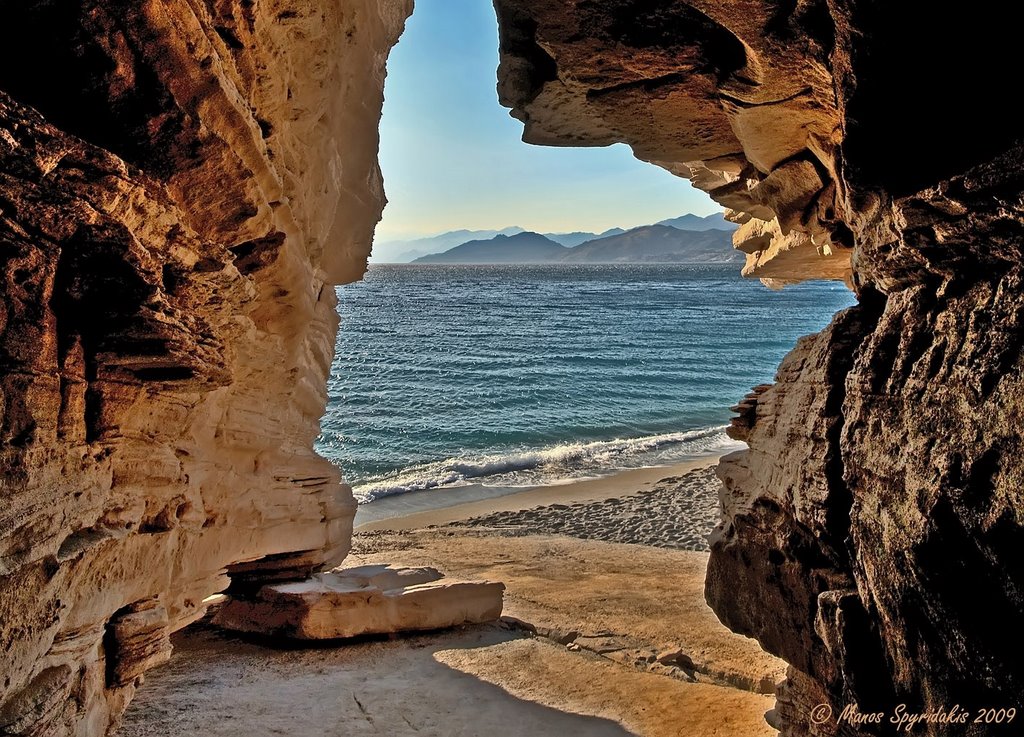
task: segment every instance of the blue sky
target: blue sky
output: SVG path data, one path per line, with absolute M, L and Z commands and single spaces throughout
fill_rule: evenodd
M 517 225 L 542 232 L 593 231 L 647 224 L 688 212 L 704 215 L 721 209 L 686 182 L 654 166 L 637 161 L 625 145 L 584 149 L 539 147 L 521 143 L 522 125 L 498 105 L 496 92 L 497 32 L 494 12 L 489 0 L 416 0 L 416 10 L 389 60 L 381 134 L 380 158 L 389 203 L 377 232 L 378 240 L 408 239 L 461 228 L 486 229 Z

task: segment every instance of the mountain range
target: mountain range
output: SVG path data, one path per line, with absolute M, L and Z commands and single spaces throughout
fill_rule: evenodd
M 408 263 L 429 255 L 443 253 L 455 247 L 478 241 L 489 241 L 500 236 L 509 237 L 528 232 L 545 238 L 567 248 L 573 248 L 590 241 L 626 234 L 626 229 L 614 228 L 598 233 L 581 231 L 564 233 L 531 233 L 518 225 L 501 229 L 485 230 L 456 230 L 418 239 L 382 241 L 374 243 L 372 262 Z M 721 212 L 703 217 L 691 214 L 661 221 L 655 225 L 665 225 L 687 231 L 708 231 L 712 230 L 731 231 L 737 226 L 725 220 Z M 643 229 L 634 227 L 633 231 Z
M 700 231 L 684 230 L 666 225 L 656 224 L 589 240 L 572 247 L 567 247 L 544 235 L 527 231 L 512 235 L 499 234 L 491 239 L 470 241 L 441 253 L 423 256 L 412 262 L 420 264 L 524 264 L 547 263 L 726 263 L 743 261 L 743 254 L 732 248 L 730 231 L 712 229 Z
M 655 225 L 666 225 L 683 230 L 700 231 L 705 231 L 714 229 L 731 231 L 736 229 L 737 225 L 725 219 L 724 214 L 720 212 L 703 217 L 692 214 L 685 214 L 675 218 L 660 221 Z
M 589 241 L 569 250 L 562 260 L 575 263 L 727 263 L 744 261 L 744 254 L 732 248 L 732 235 L 730 231 L 714 229 L 702 230 L 686 230 L 663 224 L 656 224 L 630 230 L 621 234 Z

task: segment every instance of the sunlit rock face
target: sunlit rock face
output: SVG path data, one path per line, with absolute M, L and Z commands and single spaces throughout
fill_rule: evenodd
M 0 734 L 101 735 L 120 713 L 144 670 L 167 659 L 170 633 L 202 615 L 207 597 L 228 587 L 296 578 L 345 556 L 354 504 L 333 468 L 312 453 L 336 325 L 332 285 L 360 277 L 383 200 L 375 156 L 385 58 L 411 9 L 409 0 L 57 2 L 0 0 L 0 462 L 4 474 L 0 510 Z M 988 4 L 727 0 L 497 0 L 502 50 L 498 94 L 524 123 L 531 143 L 576 146 L 629 142 L 639 156 L 691 180 L 732 212 L 748 275 L 778 284 L 810 278 L 848 279 L 862 299 L 820 334 L 803 339 L 780 368 L 776 383 L 745 401 L 735 430 L 751 447 L 722 463 L 724 516 L 713 545 L 707 592 L 720 617 L 793 665 L 772 719 L 788 735 L 872 734 L 873 728 L 810 722 L 811 707 L 882 709 L 903 701 L 919 709 L 1021 705 L 1024 591 L 1021 569 L 1022 301 L 1022 153 L 1015 113 L 1016 26 Z M 932 724 L 918 734 L 991 734 L 993 726 Z
M 781 7 L 765 2 L 695 2 L 620 0 L 578 3 L 496 0 L 503 46 L 498 88 L 501 99 L 525 125 L 524 141 L 548 145 L 585 146 L 629 142 L 637 156 L 688 178 L 731 212 L 730 218 L 743 225 L 736 233 L 736 246 L 747 253 L 746 275 L 768 278 L 844 278 L 849 271 L 851 233 L 840 215 L 839 161 L 842 124 L 829 57 L 832 45 L 829 12 L 813 2 Z
M 821 333 L 803 339 L 781 365 L 775 383 L 743 401 L 733 432 L 751 447 L 722 461 L 723 520 L 714 537 L 706 595 L 722 620 L 792 664 L 770 719 L 785 735 L 888 734 L 893 724 L 850 726 L 811 710 L 822 703 L 837 717 L 848 704 L 868 713 L 907 703 L 909 712 L 987 706 L 1021 708 L 1024 606 L 1021 439 L 1024 428 L 1024 311 L 1023 157 L 1018 120 L 1008 110 L 1016 60 L 1012 26 L 987 6 L 833 0 L 784 3 L 752 1 L 496 0 L 503 42 L 498 94 L 525 125 L 525 140 L 549 145 L 631 144 L 639 157 L 691 178 L 741 222 L 734 245 L 748 254 L 745 274 L 779 284 L 813 278 L 846 279 L 861 299 Z M 932 722 L 916 728 L 919 735 L 988 735 L 997 726 Z
M 385 60 L 411 10 L 411 0 L 340 0 L 324 3 L 226 1 L 0 2 L 0 428 L 3 483 L 0 514 L 0 734 L 101 735 L 120 713 L 144 670 L 169 656 L 168 635 L 204 614 L 204 600 L 235 581 L 287 579 L 345 557 L 355 504 L 334 467 L 313 453 L 336 329 L 334 284 L 360 278 L 384 198 L 375 156 Z

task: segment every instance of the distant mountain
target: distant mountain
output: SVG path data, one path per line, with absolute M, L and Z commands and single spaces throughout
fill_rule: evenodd
M 413 263 L 422 264 L 511 264 L 544 263 L 560 260 L 569 249 L 542 235 L 530 232 L 523 232 L 511 236 L 499 234 L 490 239 L 469 241 L 446 251 L 417 258 Z
M 512 235 L 524 232 L 523 228 L 516 226 L 495 230 L 455 230 L 428 237 L 409 240 L 398 240 L 374 242 L 371 260 L 375 262 L 390 262 L 405 263 L 425 255 L 441 252 L 473 239 L 490 239 L 497 235 Z
M 737 228 L 736 224 L 726 220 L 723 213 L 716 213 L 705 217 L 701 217 L 691 214 L 687 214 L 674 218 L 661 221 L 657 224 L 673 227 L 681 230 L 696 231 L 704 231 L 713 229 L 733 231 Z
M 633 229 L 622 234 L 589 241 L 570 250 L 562 261 L 577 263 L 731 263 L 744 261 L 744 254 L 732 248 L 731 233 L 723 230 L 712 229 L 701 231 L 680 229 L 660 224 Z
M 471 241 L 488 241 L 500 235 L 509 236 L 530 232 L 517 225 L 497 230 L 455 230 L 424 238 L 375 242 L 370 261 L 378 263 L 393 263 L 426 262 L 419 260 L 428 255 L 439 254 Z M 690 214 L 662 221 L 657 225 L 664 225 L 687 231 L 706 231 L 710 230 L 733 231 L 737 226 L 733 223 L 726 221 L 721 213 L 702 217 Z M 544 233 L 539 235 L 565 247 L 573 248 L 590 241 L 624 234 L 628 231 L 621 228 L 613 228 L 600 233 L 594 233 L 581 231 L 564 233 Z
M 735 229 L 737 225 L 726 220 L 721 212 L 704 217 L 688 214 L 659 222 L 658 225 L 665 225 L 686 231 L 726 230 L 731 231 Z M 573 248 L 589 241 L 624 234 L 627 230 L 620 228 L 613 228 L 600 233 L 577 232 L 565 233 L 543 233 L 544 236 L 565 246 Z
M 422 264 L 524 264 L 547 263 L 725 263 L 742 262 L 745 256 L 732 248 L 730 231 L 713 229 L 701 231 L 685 230 L 663 225 L 650 225 L 606 237 L 593 239 L 571 248 L 566 247 L 543 235 L 527 231 L 512 236 L 498 235 L 491 239 L 470 241 L 438 254 L 431 254 L 417 258 L 413 263 Z
M 417 249 L 413 249 L 404 251 L 386 260 L 389 262 L 396 263 L 408 263 L 413 261 L 417 258 L 430 254 L 432 251 Z M 374 253 L 371 258 L 374 260 L 378 260 L 377 258 L 378 254 Z
M 621 234 L 626 231 L 621 228 L 613 228 L 599 234 L 587 232 L 555 233 L 543 233 L 544 236 L 564 246 L 571 248 L 593 239 Z

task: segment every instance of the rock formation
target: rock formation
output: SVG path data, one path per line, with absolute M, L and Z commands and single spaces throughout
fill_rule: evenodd
M 334 284 L 360 278 L 383 201 L 376 146 L 386 56 L 411 10 L 411 0 L 348 0 L 324 3 L 170 0 L 58 3 L 34 1 L 0 3 L 0 399 L 2 502 L 0 506 L 0 734 L 101 736 L 125 706 L 143 669 L 168 658 L 170 633 L 203 616 L 208 596 L 247 581 L 291 577 L 343 559 L 348 549 L 355 503 L 334 467 L 313 453 L 337 324 Z
M 306 580 L 264 585 L 250 598 L 232 598 L 216 612 L 212 623 L 232 630 L 305 640 L 324 640 L 355 637 L 363 635 L 432 630 L 495 621 L 501 616 L 505 586 L 500 582 L 447 579 L 434 568 L 397 568 L 387 565 L 368 565 L 316 574 Z
M 383 198 L 374 154 L 385 58 L 411 8 L 411 0 L 50 2 L 3 2 L 0 31 L 0 421 L 3 504 L 0 510 L 1 733 L 26 735 L 102 734 L 122 710 L 144 670 L 168 657 L 168 634 L 201 616 L 214 593 L 300 577 L 345 556 L 354 504 L 334 469 L 312 452 L 336 324 L 333 284 L 360 277 Z M 885 729 L 810 720 L 811 707 L 885 709 L 903 700 L 915 708 L 1015 706 L 1024 690 L 1019 627 L 1024 620 L 1024 582 L 1016 554 L 1021 545 L 1022 243 L 1022 158 L 1012 89 L 1016 27 L 999 6 L 845 0 L 496 0 L 502 39 L 499 93 L 534 143 L 577 146 L 628 142 L 639 157 L 687 177 L 730 210 L 749 275 L 777 283 L 818 277 L 847 279 L 861 299 L 820 334 L 803 339 L 780 368 L 776 383 L 742 403 L 737 429 L 751 449 L 722 463 L 724 520 L 714 540 L 707 595 L 723 620 L 792 664 L 771 718 L 786 735 L 871 734 Z M 918 734 L 990 734 L 993 726 L 933 724 Z
M 744 274 L 780 283 L 816 278 L 847 279 L 861 300 L 825 330 L 802 340 L 782 364 L 773 387 L 760 387 L 741 404 L 731 432 L 750 447 L 722 461 L 724 520 L 714 536 L 706 596 L 723 621 L 792 664 L 770 719 L 786 736 L 871 734 L 892 732 L 892 724 L 854 726 L 837 720 L 845 706 L 890 713 L 901 702 L 912 712 L 1020 706 L 1024 678 L 1018 632 L 1024 621 L 1024 586 L 1017 551 L 1023 542 L 1020 458 L 1024 280 L 1020 268 L 1024 237 L 1021 129 L 1005 108 L 1009 70 L 1016 68 L 1011 31 L 990 8 L 858 0 L 601 1 L 496 0 L 502 34 L 498 92 L 525 126 L 525 141 L 552 145 L 631 144 L 637 156 L 692 179 L 740 223 L 734 245 L 748 254 Z M 918 734 L 994 734 L 998 725 L 933 723 L 917 727 Z

